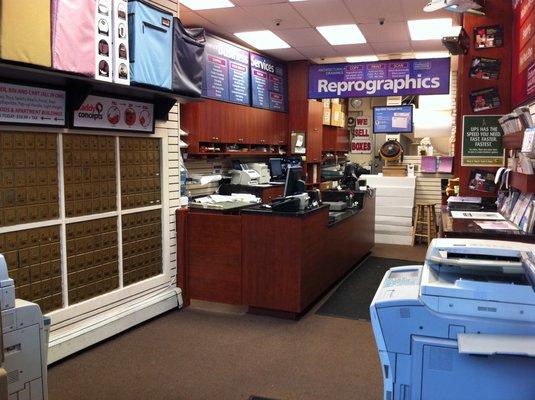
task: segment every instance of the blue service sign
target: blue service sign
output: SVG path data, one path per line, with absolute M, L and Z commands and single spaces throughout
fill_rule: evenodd
M 448 94 L 450 89 L 450 58 L 445 58 L 432 59 L 384 61 L 363 63 L 326 64 L 309 66 L 309 84 L 308 97 L 312 99 L 364 97 L 387 96 Z
M 287 97 L 286 90 L 287 74 L 285 65 L 277 61 L 259 55 L 254 53 L 250 53 L 251 71 L 252 105 L 255 107 L 263 108 L 275 111 L 287 111 Z
M 373 115 L 373 132 L 378 134 L 397 133 L 411 133 L 413 130 L 413 109 L 411 105 L 406 105 L 404 106 L 395 106 L 375 107 Z

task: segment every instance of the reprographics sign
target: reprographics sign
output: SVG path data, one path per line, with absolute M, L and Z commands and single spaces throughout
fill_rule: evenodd
M 340 98 L 414 95 L 448 94 L 450 89 L 450 58 L 445 58 L 432 59 L 384 61 L 363 63 L 328 64 L 313 65 L 309 66 L 309 83 L 308 98 L 313 99 Z

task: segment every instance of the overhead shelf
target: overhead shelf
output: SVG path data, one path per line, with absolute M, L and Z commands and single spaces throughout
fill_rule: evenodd
M 79 108 L 88 95 L 92 94 L 105 96 L 130 98 L 134 100 L 143 101 L 154 103 L 156 119 L 167 119 L 167 115 L 175 103 L 186 103 L 202 101 L 202 97 L 194 97 L 177 93 L 161 88 L 156 88 L 134 84 L 128 85 L 102 81 L 86 76 L 23 64 L 0 61 L 0 79 L 13 83 L 55 87 L 67 91 L 68 102 L 75 109 Z
M 519 190 L 524 193 L 535 193 L 535 175 L 529 175 L 513 171 L 510 171 L 509 185 Z
M 504 135 L 502 139 L 503 147 L 503 148 L 511 150 L 519 150 L 522 148 L 522 144 L 524 133 L 523 131 L 519 131 L 521 132 L 517 132 Z

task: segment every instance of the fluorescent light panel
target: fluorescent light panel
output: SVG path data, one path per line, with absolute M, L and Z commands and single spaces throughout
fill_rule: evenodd
M 423 59 L 442 58 L 450 58 L 450 54 L 447 52 L 418 52 L 416 53 L 415 54 L 415 58 L 418 59 Z
M 192 10 L 201 10 L 214 9 L 234 7 L 234 4 L 228 0 L 180 0 L 179 2 L 185 6 Z
M 366 56 L 358 56 L 346 57 L 346 61 L 350 63 L 369 62 L 374 62 L 379 60 L 379 58 L 375 55 L 370 55 Z
M 351 24 L 347 25 L 340 25 L 324 26 L 316 27 L 317 31 L 332 45 L 338 45 L 359 44 L 366 43 L 366 40 L 362 33 L 356 24 Z
M 452 18 L 442 18 L 440 19 L 409 20 L 407 22 L 410 33 L 411 39 L 415 41 L 426 40 L 439 40 L 446 36 L 449 36 L 452 31 Z
M 288 44 L 275 34 L 272 31 L 266 30 L 262 31 L 255 31 L 235 33 L 233 34 L 245 42 L 259 50 L 267 50 L 276 49 L 291 48 Z

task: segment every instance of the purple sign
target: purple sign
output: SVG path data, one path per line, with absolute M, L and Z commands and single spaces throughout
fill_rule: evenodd
M 387 96 L 448 94 L 450 89 L 450 59 L 446 58 L 432 59 L 385 61 L 363 63 L 330 64 L 310 65 L 309 70 L 309 85 L 308 98 L 313 99 L 341 98 Z
M 227 101 L 239 104 L 249 105 L 250 101 L 249 96 L 249 52 L 224 41 L 211 36 L 207 36 L 205 51 L 203 89 L 203 96 L 218 100 Z
M 256 107 L 268 109 L 276 111 L 287 111 L 287 106 L 286 83 L 287 79 L 285 65 L 272 59 L 267 58 L 254 53 L 250 54 L 251 71 L 252 105 Z

